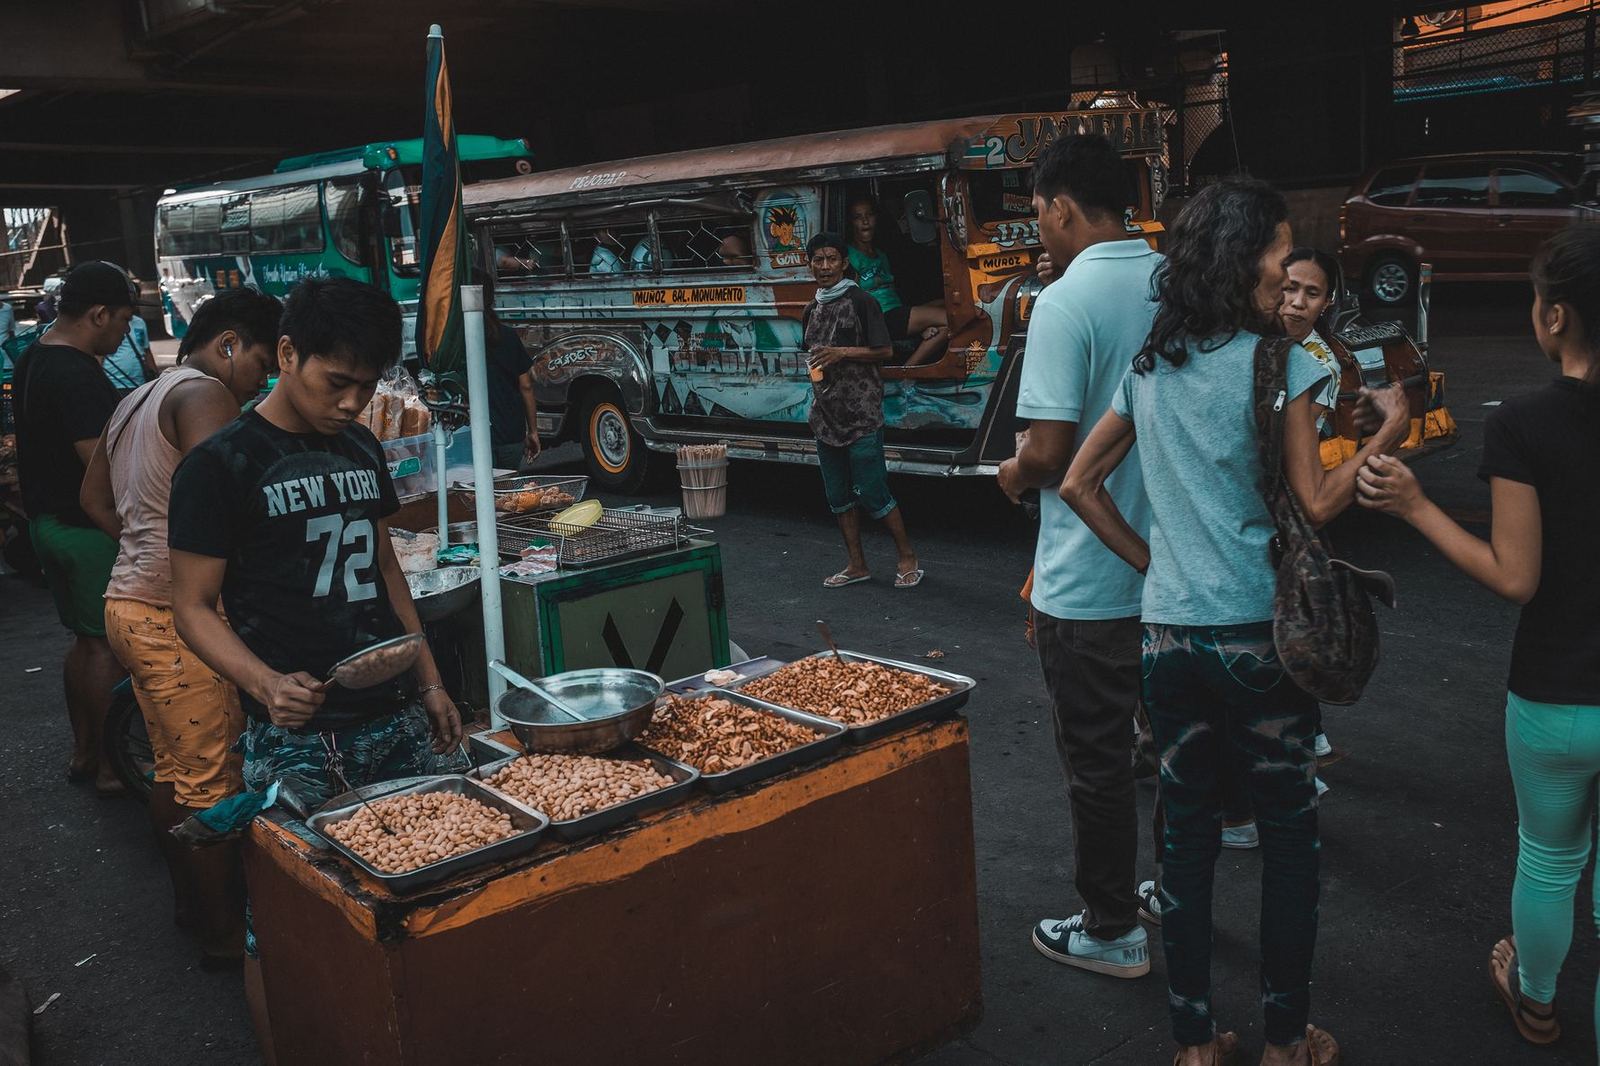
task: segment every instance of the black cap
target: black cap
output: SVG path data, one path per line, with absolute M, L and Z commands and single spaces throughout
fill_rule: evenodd
M 100 305 L 116 308 L 136 306 L 135 291 L 129 278 L 120 267 L 105 261 L 90 261 L 78 264 L 67 273 L 58 295 L 60 303 L 69 307 L 85 308 Z

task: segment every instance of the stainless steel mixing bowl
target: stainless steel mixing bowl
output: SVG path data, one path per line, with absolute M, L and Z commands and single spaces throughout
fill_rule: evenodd
M 547 689 L 577 716 L 576 720 L 531 691 L 511 686 L 500 698 L 496 707 L 528 752 L 596 754 L 612 750 L 637 736 L 649 723 L 665 684 L 659 676 L 644 671 L 623 669 L 592 669 L 566 672 L 539 679 L 537 684 Z

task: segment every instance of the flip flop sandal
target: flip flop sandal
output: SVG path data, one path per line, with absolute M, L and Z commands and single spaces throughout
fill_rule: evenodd
M 851 575 L 844 571 L 842 571 L 824 580 L 822 584 L 825 589 L 838 589 L 857 583 L 869 581 L 871 575 Z
M 917 587 L 921 582 L 925 573 L 925 569 L 919 568 L 914 570 L 897 574 L 894 584 L 895 589 L 908 589 Z
M 1555 1023 L 1555 1013 L 1553 1006 L 1545 1012 L 1539 1012 L 1528 1007 L 1521 997 L 1520 982 L 1515 944 L 1511 942 L 1512 953 L 1507 965 L 1506 980 L 1503 985 L 1495 969 L 1495 960 L 1491 954 L 1490 967 L 1491 980 L 1497 993 L 1510 1012 L 1514 1023 L 1520 1035 L 1528 1042 L 1538 1046 L 1545 1046 L 1555 1043 L 1562 1034 L 1558 1023 L 1541 1028 L 1529 1023 Z
M 1306 1028 L 1306 1044 L 1310 1066 L 1339 1066 L 1342 1058 L 1341 1051 L 1335 1043 L 1335 1050 L 1330 1058 L 1324 1059 L 1320 1057 L 1313 1035 L 1324 1032 L 1309 1023 Z
M 1240 1047 L 1237 1034 L 1231 1032 L 1218 1034 L 1212 1047 L 1213 1054 L 1208 1066 L 1230 1066 L 1235 1060 Z M 1181 1052 L 1174 1054 L 1173 1066 L 1178 1066 L 1181 1060 Z

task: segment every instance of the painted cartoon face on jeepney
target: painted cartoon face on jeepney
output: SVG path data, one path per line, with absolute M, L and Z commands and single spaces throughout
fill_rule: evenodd
M 775 252 L 799 250 L 804 243 L 796 233 L 800 222 L 798 210 L 794 205 L 780 205 L 769 208 L 766 215 L 766 224 L 771 243 L 770 248 Z

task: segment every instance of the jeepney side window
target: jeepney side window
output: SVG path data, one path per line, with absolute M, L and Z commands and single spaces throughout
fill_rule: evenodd
M 658 213 L 655 221 L 662 252 L 662 270 L 673 272 L 682 272 L 752 268 L 754 264 L 752 219 L 731 217 L 726 214 L 686 213 L 678 214 Z
M 571 224 L 570 236 L 574 269 L 579 274 L 654 273 L 656 254 L 647 219 L 633 219 L 600 222 L 580 221 Z
M 497 277 L 556 276 L 566 274 L 562 252 L 562 238 L 558 224 L 548 223 L 531 228 L 501 229 L 492 231 Z

